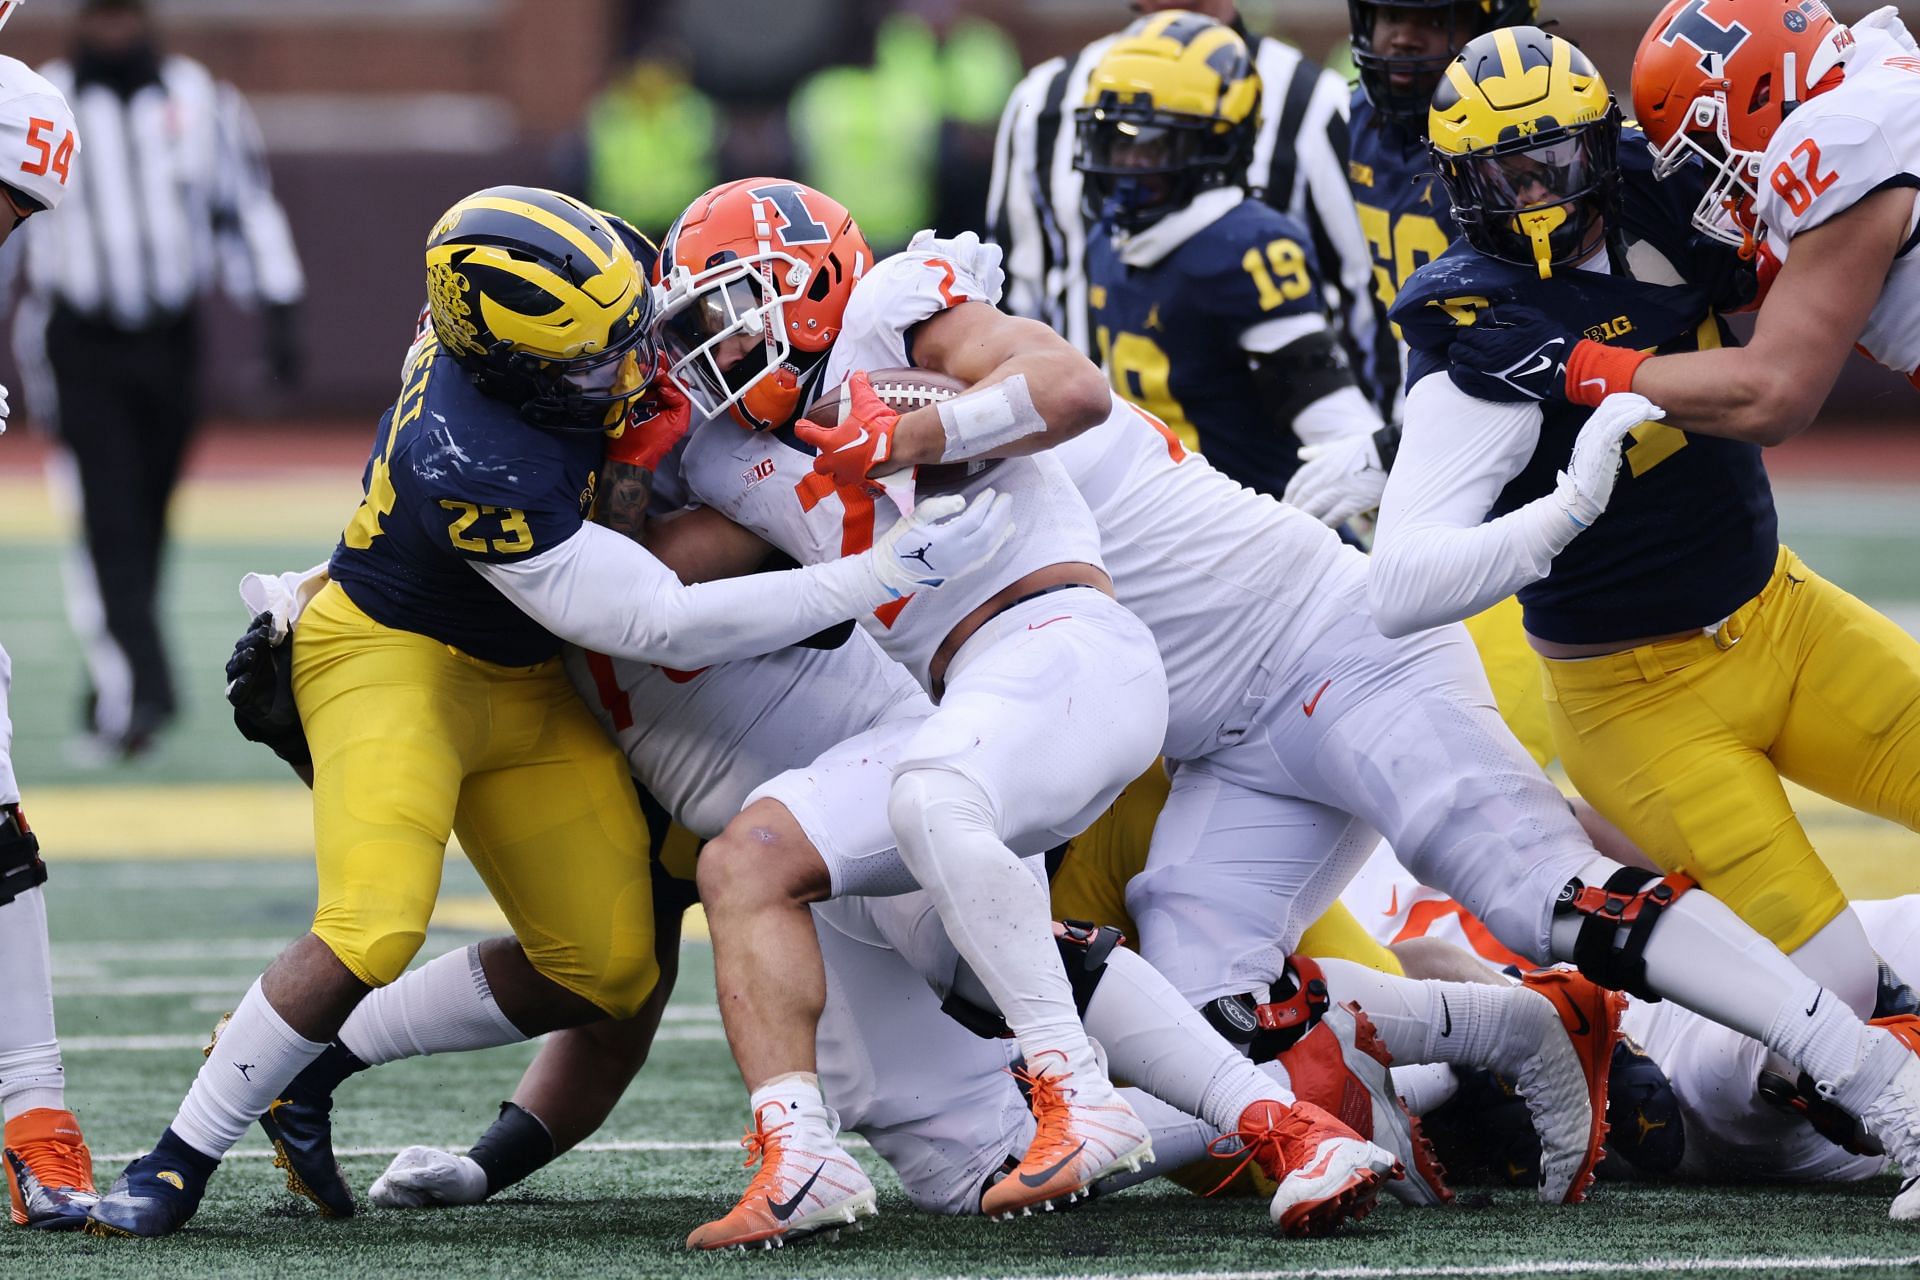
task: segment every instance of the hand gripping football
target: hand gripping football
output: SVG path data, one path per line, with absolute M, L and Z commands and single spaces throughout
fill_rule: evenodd
M 967 391 L 967 384 L 944 374 L 921 368 L 893 368 L 869 371 L 868 376 L 875 394 L 892 410 L 903 415 L 914 410 L 936 405 Z M 801 417 L 822 427 L 837 426 L 850 407 L 852 389 L 844 382 L 821 394 L 805 411 Z M 921 487 L 931 492 L 959 483 L 976 463 L 920 467 Z

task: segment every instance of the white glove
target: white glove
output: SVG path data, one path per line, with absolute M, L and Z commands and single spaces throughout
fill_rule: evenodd
M 1282 500 L 1330 526 L 1339 526 L 1361 513 L 1377 509 L 1387 480 L 1371 430 L 1342 436 L 1322 443 L 1304 445 L 1297 453 L 1304 464 L 1289 480 Z
M 937 495 L 919 502 L 911 515 L 903 517 L 877 539 L 869 554 L 872 567 L 882 586 L 896 598 L 924 589 L 938 587 L 989 562 L 1014 532 L 1010 495 L 1000 495 L 988 487 L 969 502 L 958 494 Z
M 1920 46 L 1913 35 L 1900 19 L 1898 7 L 1887 4 L 1849 25 L 1854 29 L 1866 28 L 1880 31 L 1894 38 L 1910 53 L 1920 53 Z
M 7 424 L 6 420 L 10 414 L 7 389 L 4 385 L 0 385 L 0 436 L 5 433 Z
M 251 618 L 265 611 L 272 616 L 272 643 L 277 646 L 284 641 L 304 609 L 329 582 L 328 564 L 324 562 L 305 571 L 291 571 L 279 574 L 251 573 L 244 575 L 238 592 Z
M 487 1197 L 486 1173 L 469 1156 L 453 1154 L 424 1146 L 410 1146 L 403 1149 L 371 1187 L 368 1194 L 372 1203 L 383 1208 L 415 1209 L 479 1204 Z
M 1622 441 L 1634 427 L 1664 418 L 1665 412 L 1643 396 L 1626 391 L 1607 395 L 1579 431 L 1567 468 L 1559 473 L 1555 499 L 1571 521 L 1582 530 L 1588 527 L 1608 506 L 1622 459 Z
M 1004 288 L 1003 250 L 999 245 L 982 241 L 976 233 L 968 231 L 951 238 L 941 238 L 930 228 L 917 233 L 909 243 L 909 250 L 923 251 L 951 260 L 960 271 L 973 277 L 990 295 L 975 300 L 997 305 Z

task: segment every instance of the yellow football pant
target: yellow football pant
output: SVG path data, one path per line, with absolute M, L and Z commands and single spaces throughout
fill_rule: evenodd
M 294 692 L 314 758 L 314 816 L 319 889 L 313 931 L 355 975 L 374 986 L 389 983 L 402 973 L 422 942 L 437 895 L 447 838 L 454 831 L 539 972 L 618 1018 L 635 1013 L 656 984 L 647 830 L 621 753 L 582 705 L 556 659 L 528 668 L 497 667 L 421 635 L 383 626 L 359 610 L 338 583 L 327 586 L 302 615 L 294 637 Z
M 1702 634 L 1593 659 L 1541 661 L 1554 737 L 1567 772 L 1585 799 L 1629 835 L 1662 869 L 1690 875 L 1785 951 L 1792 951 L 1824 927 L 1845 905 L 1845 898 L 1793 812 L 1781 782 L 1783 776 L 1858 809 L 1920 829 L 1920 643 L 1857 599 L 1813 573 L 1784 546 L 1764 591 L 1733 614 L 1717 635 Z

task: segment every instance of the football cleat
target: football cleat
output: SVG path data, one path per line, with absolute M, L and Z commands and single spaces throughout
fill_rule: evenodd
M 1314 1103 L 1297 1099 L 1291 1106 L 1265 1098 L 1246 1107 L 1233 1132 L 1220 1136 L 1210 1149 L 1221 1158 L 1239 1157 L 1240 1163 L 1221 1184 L 1224 1188 L 1247 1162 L 1257 1162 L 1278 1186 L 1269 1206 L 1270 1218 L 1289 1237 L 1329 1235 L 1343 1220 L 1364 1218 L 1373 1208 L 1382 1179 L 1401 1177 L 1403 1170 L 1393 1154 L 1369 1142 Z M 1237 1149 L 1225 1145 L 1237 1141 Z
M 13 1223 L 41 1230 L 73 1230 L 81 1227 L 97 1198 L 93 1181 L 91 1156 L 74 1115 L 64 1110 L 37 1108 L 18 1115 L 4 1125 L 4 1144 L 0 1151 L 10 1195 Z
M 1379 1040 L 1373 1024 L 1355 1002 L 1329 1007 L 1318 1024 L 1278 1058 L 1297 1097 L 1325 1110 L 1360 1136 L 1391 1153 L 1406 1173 L 1388 1182 L 1385 1189 L 1410 1206 L 1436 1206 L 1450 1201 L 1454 1194 L 1445 1182 L 1445 1168 L 1421 1130 L 1419 1118 L 1412 1116 L 1396 1094 L 1390 1074 L 1391 1056 Z
M 1512 1064 L 1518 1089 L 1525 1100 L 1541 1145 L 1539 1197 L 1544 1204 L 1575 1204 L 1585 1200 L 1604 1152 L 1609 1078 L 1625 996 L 1599 987 L 1571 970 L 1543 970 L 1522 975 L 1523 988 L 1537 999 L 1522 999 L 1510 1019 L 1506 1043 L 1501 1046 L 1502 1059 Z
M 685 1241 L 689 1249 L 776 1248 L 821 1234 L 833 1240 L 843 1228 L 861 1229 L 861 1218 L 878 1216 L 875 1189 L 863 1169 L 828 1134 L 824 1142 L 800 1142 L 789 1132 L 795 1127 L 790 1119 L 769 1123 L 769 1114 L 784 1111 L 780 1102 L 763 1103 L 741 1144 L 749 1152 L 744 1166 L 760 1165 L 737 1205 L 727 1214 L 694 1230 Z
M 1026 1090 L 1036 1125 L 1035 1135 L 1017 1167 L 983 1193 L 980 1211 L 989 1218 L 1004 1219 L 1032 1214 L 1033 1209 L 1052 1210 L 1056 1203 L 1069 1204 L 1087 1195 L 1096 1180 L 1123 1169 L 1132 1172 L 1153 1161 L 1151 1133 L 1107 1081 L 1099 1080 L 1101 1092 L 1087 1099 L 1073 1084 L 1073 1074 L 1065 1068 L 1065 1055 L 1050 1051 L 1042 1056 L 1060 1056 L 1062 1069 L 1050 1071 L 1031 1065 L 1013 1072 Z
M 152 1151 L 132 1161 L 92 1208 L 82 1229 L 88 1234 L 103 1237 L 151 1238 L 169 1235 L 183 1227 L 195 1214 L 212 1173 L 219 1162 L 190 1148 L 168 1128 Z
M 296 1077 L 258 1120 L 275 1152 L 274 1166 L 285 1172 L 287 1190 L 314 1203 L 323 1217 L 342 1218 L 353 1215 L 356 1206 L 350 1186 L 332 1151 L 331 1136 L 332 1089 L 352 1070 L 363 1066 L 335 1042 Z M 231 1014 L 221 1017 L 202 1055 L 209 1058 L 222 1031 L 230 1020 Z M 334 1060 L 343 1054 L 354 1066 L 346 1070 Z
M 1820 1085 L 1821 1093 L 1858 1114 L 1863 1125 L 1907 1175 L 1890 1208 L 1890 1217 L 1897 1221 L 1920 1221 L 1920 1020 L 1909 1015 L 1875 1020 L 1868 1032 L 1867 1051 L 1848 1079 L 1836 1085 Z

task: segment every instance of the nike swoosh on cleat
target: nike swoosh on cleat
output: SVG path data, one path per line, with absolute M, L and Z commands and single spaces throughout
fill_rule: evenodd
M 824 1171 L 824 1160 L 792 1198 L 783 1202 L 774 1202 L 769 1196 L 768 1201 L 769 1208 L 776 1218 L 783 1222 L 791 1218 Z
M 1036 1175 L 1023 1173 L 1019 1174 L 1020 1181 L 1027 1186 L 1036 1188 L 1044 1185 L 1071 1163 L 1085 1147 L 1087 1141 L 1083 1140 L 1076 1148 L 1047 1169 Z
M 1445 996 L 1442 992 L 1441 997 L 1442 1001 L 1444 1021 L 1442 1033 L 1443 1038 L 1449 1036 L 1451 1031 L 1451 1021 L 1450 1008 Z
M 1567 1007 L 1579 1024 L 1571 1030 L 1575 1038 L 1587 1035 L 1591 1028 L 1590 1022 L 1578 1006 L 1577 1002 L 1563 990 L 1561 996 Z

